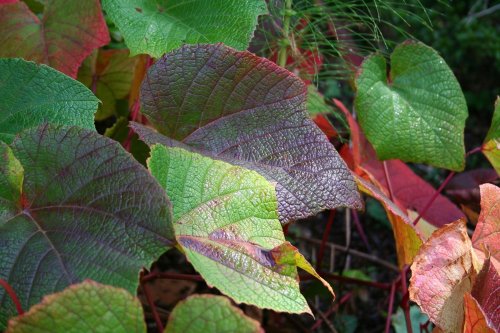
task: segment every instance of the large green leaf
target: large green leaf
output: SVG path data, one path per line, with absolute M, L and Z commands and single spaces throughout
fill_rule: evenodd
M 142 111 L 160 133 L 216 157 L 257 171 L 270 181 L 276 182 L 280 219 L 284 223 L 312 215 L 322 210 L 344 206 L 358 208 L 362 205 L 350 171 L 326 137 L 308 116 L 306 109 L 306 89 L 302 81 L 294 75 L 270 61 L 247 52 L 238 52 L 222 44 L 211 45 L 185 46 L 166 55 L 151 67 L 141 89 Z M 140 137 L 149 144 L 164 143 L 157 134 L 139 125 L 133 125 Z
M 27 128 L 38 126 L 46 122 L 64 125 L 72 125 L 95 130 L 94 121 L 94 113 L 96 112 L 99 100 L 82 84 L 47 66 L 25 61 L 21 59 L 0 59 L 0 110 L 0 140 L 10 143 L 16 134 Z
M 255 320 L 248 317 L 238 308 L 232 305 L 226 297 L 211 295 L 193 295 L 176 305 L 169 318 L 168 324 L 164 333 L 231 333 L 235 332 L 244 333 L 259 333 L 263 331 L 259 323 Z
M 79 70 L 77 79 L 83 83 L 92 90 L 102 103 L 99 108 L 95 118 L 101 120 L 113 115 L 115 113 L 116 101 L 126 97 L 129 93 L 131 88 L 135 65 L 137 59 L 129 56 L 129 50 L 118 50 L 99 50 L 86 59 Z
M 406 42 L 396 47 L 391 57 L 391 67 L 389 77 L 387 77 L 387 65 L 383 55 L 374 55 L 364 61 L 356 80 L 357 92 L 355 104 L 359 117 L 359 122 L 369 140 L 373 145 L 379 158 L 383 160 L 396 158 L 409 162 L 424 163 L 459 171 L 465 167 L 464 131 L 467 109 L 465 99 L 458 83 L 451 70 L 435 50 L 420 43 Z
M 14 0 L 0 5 L 0 57 L 19 57 L 48 65 L 72 77 L 76 77 L 78 68 L 86 57 L 96 48 L 106 45 L 110 41 L 108 30 L 102 14 L 99 0 L 44 0 L 44 11 L 41 19 L 31 12 L 27 5 L 21 1 Z
M 10 319 L 6 333 L 84 333 L 88 332 L 139 333 L 147 333 L 142 307 L 139 301 L 126 291 L 122 289 L 100 284 L 89 280 L 87 280 L 79 284 L 70 286 L 62 292 L 46 296 L 42 302 L 33 307 L 25 315 Z
M 158 57 L 185 44 L 208 43 L 222 42 L 238 49 L 243 50 L 247 48 L 256 25 L 258 16 L 267 13 L 266 2 L 262 0 L 178 0 L 174 1 L 162 0 L 103 0 L 103 6 L 106 12 L 123 34 L 132 55 L 143 53 Z
M 173 205 L 174 227 L 177 241 L 194 267 L 204 278 L 209 285 L 215 287 L 238 302 L 248 303 L 264 308 L 297 313 L 310 312 L 307 302 L 300 293 L 296 265 L 287 263 L 281 264 L 273 257 L 273 248 L 282 249 L 285 240 L 277 212 L 277 202 L 274 186 L 256 172 L 249 170 L 178 148 L 170 148 L 160 145 L 153 145 L 148 164 L 151 172 L 165 189 Z M 285 251 L 281 251 L 278 255 L 282 258 Z
M 43 126 L 22 132 L 11 145 L 12 151 L 23 167 L 24 173 L 21 196 L 18 202 L 12 202 L 11 208 L 0 213 L 0 277 L 12 285 L 25 308 L 38 303 L 44 295 L 55 292 L 86 278 L 124 288 L 135 294 L 138 283 L 138 273 L 141 267 L 148 266 L 170 246 L 174 238 L 171 222 L 170 205 L 163 190 L 145 168 L 138 163 L 117 143 L 94 132 L 76 127 Z M 5 325 L 8 317 L 14 314 L 15 310 L 3 289 L 0 289 L 0 329 Z

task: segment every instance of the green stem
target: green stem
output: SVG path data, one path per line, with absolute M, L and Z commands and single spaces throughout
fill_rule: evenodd
M 283 38 L 282 42 L 280 46 L 278 58 L 278 65 L 282 67 L 286 67 L 287 55 L 287 50 L 290 44 L 289 39 L 290 22 L 292 14 L 292 0 L 285 0 L 285 6 L 283 24 Z

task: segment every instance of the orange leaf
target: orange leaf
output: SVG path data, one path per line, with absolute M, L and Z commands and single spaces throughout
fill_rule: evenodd
M 485 315 L 483 311 L 478 303 L 469 293 L 464 294 L 464 309 L 465 315 L 463 333 L 496 333 L 488 324 L 486 320 Z

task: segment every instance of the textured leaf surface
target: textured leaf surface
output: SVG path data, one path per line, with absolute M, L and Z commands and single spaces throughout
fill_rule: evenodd
M 300 293 L 296 265 L 277 264 L 270 251 L 286 242 L 277 215 L 277 204 L 274 186 L 256 172 L 213 159 L 178 148 L 170 148 L 160 145 L 153 145 L 148 163 L 151 172 L 165 189 L 173 205 L 174 227 L 177 241 L 194 267 L 204 278 L 209 285 L 215 287 L 238 302 L 248 303 L 264 308 L 297 313 L 310 312 L 307 302 Z
M 352 176 L 337 152 L 317 126 L 310 120 L 306 110 L 306 90 L 304 84 L 297 77 L 268 60 L 256 56 L 248 52 L 238 52 L 221 44 L 215 45 L 186 46 L 167 55 L 152 66 L 142 87 L 141 99 L 144 113 L 159 132 L 202 151 L 207 151 L 215 156 L 257 171 L 270 181 L 275 182 L 279 205 L 280 221 L 287 222 L 314 214 L 322 210 L 342 206 L 359 208 L 361 204 Z
M 478 265 L 471 242 L 467 233 L 465 221 L 458 221 L 447 225 L 435 231 L 421 248 L 411 267 L 412 273 L 409 290 L 410 299 L 416 302 L 429 317 L 432 322 L 438 326 L 445 332 L 458 332 L 462 329 L 464 320 L 464 294 L 471 291 L 474 278 L 478 271 Z
M 122 33 L 132 54 L 145 53 L 158 57 L 185 44 L 210 43 L 222 42 L 237 49 L 243 50 L 247 48 L 256 25 L 258 16 L 267 13 L 266 1 L 262 0 L 179 0 L 175 1 L 159 0 L 103 0 L 103 6 L 109 16 Z
M 476 249 L 487 252 L 500 263 L 500 188 L 491 184 L 485 184 L 480 186 L 481 196 L 481 210 L 476 228 L 472 237 L 472 243 Z
M 87 280 L 79 284 L 73 285 L 61 292 L 44 297 L 43 301 L 33 307 L 25 315 L 10 319 L 6 333 L 76 333 L 89 332 L 146 333 L 146 327 L 140 302 L 125 290 L 97 283 L 90 280 Z
M 16 134 L 27 128 L 38 126 L 46 122 L 63 125 L 72 125 L 95 130 L 94 121 L 94 114 L 97 110 L 98 100 L 84 85 L 49 67 L 18 59 L 0 59 L 0 111 L 0 140 L 10 143 Z
M 116 105 L 116 100 L 124 98 L 128 95 L 132 85 L 135 64 L 137 59 L 129 57 L 129 50 L 100 50 L 94 53 L 85 60 L 78 73 L 78 80 L 83 83 L 92 90 L 102 103 L 99 108 L 95 118 L 101 120 L 114 114 Z
M 74 127 L 43 126 L 21 133 L 11 146 L 14 154 L 24 168 L 22 197 L 15 210 L 9 210 L 7 219 L 0 211 L 0 277 L 12 284 L 25 308 L 38 303 L 44 295 L 52 293 L 87 278 L 124 288 L 135 294 L 138 282 L 138 272 L 141 267 L 149 265 L 166 250 L 174 238 L 170 217 L 170 207 L 163 190 L 152 176 L 117 143 L 94 132 Z M 0 289 L 0 326 L 6 325 L 5 320 L 16 312 L 3 289 Z
M 377 187 L 365 180 L 359 177 L 356 177 L 359 189 L 363 192 L 378 200 L 383 206 L 387 214 L 387 216 L 392 226 L 397 249 L 398 263 L 401 268 L 406 265 L 410 265 L 413 261 L 419 250 L 423 242 L 424 237 L 420 233 L 413 225 L 412 222 L 404 212 L 381 191 Z
M 465 217 L 462 211 L 456 207 L 456 205 L 443 195 L 438 195 L 430 207 L 427 207 L 430 198 L 434 195 L 436 190 L 428 183 L 416 174 L 404 163 L 398 160 L 387 160 L 386 164 L 390 178 L 394 197 L 402 209 L 412 210 L 422 213 L 422 218 L 434 226 L 439 227 Z M 355 172 L 360 175 L 371 180 L 375 184 L 388 196 L 389 194 L 388 186 L 385 175 L 383 163 L 377 159 L 374 149 L 366 139 L 357 122 L 344 106 L 337 101 L 335 101 L 347 118 L 351 132 L 352 149 Z
M 483 153 L 488 159 L 498 174 L 500 175 L 500 97 L 497 97 L 496 103 L 491 125 L 482 148 Z
M 210 295 L 193 295 L 176 305 L 169 318 L 168 324 L 164 333 L 231 333 L 235 332 L 246 333 L 258 333 L 263 331 L 259 323 L 255 320 L 248 317 L 238 308 L 232 305 L 227 297 Z
M 0 165 L 0 203 L 16 202 L 20 199 L 23 180 L 23 175 L 24 171 L 20 163 L 16 158 L 8 145 L 1 141 L 0 142 L 0 157 L 2 162 Z
M 484 313 L 480 306 L 477 302 L 469 293 L 464 294 L 464 316 L 465 314 L 463 333 L 495 333 L 495 331 L 489 326 Z
M 465 164 L 464 131 L 467 109 L 465 99 L 458 83 L 451 70 L 435 50 L 420 43 L 407 42 L 398 46 L 391 55 L 391 66 L 389 80 L 386 75 L 387 63 L 382 55 L 373 55 L 363 62 L 360 72 L 356 80 L 357 92 L 355 103 L 361 125 L 368 139 L 373 145 L 379 158 L 383 160 L 395 158 L 410 162 L 424 163 L 459 171 L 463 169 Z
M 78 69 L 82 62 L 94 49 L 106 45 L 109 41 L 109 33 L 101 11 L 100 1 L 96 0 L 47 0 L 44 4 L 44 13 L 41 19 L 31 12 L 27 5 L 20 1 L 0 5 L 0 46 L 0 57 L 20 57 L 40 63 L 46 64 L 72 77 L 76 77 Z
M 494 259 L 489 258 L 484 263 L 483 267 L 478 275 L 472 290 L 471 294 L 477 301 L 486 316 L 486 320 L 489 326 L 499 330 L 500 328 L 500 278 L 498 270 L 494 263 Z

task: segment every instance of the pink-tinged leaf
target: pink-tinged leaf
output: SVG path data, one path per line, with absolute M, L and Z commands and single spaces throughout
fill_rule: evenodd
M 485 251 L 490 253 L 491 257 L 500 262 L 500 188 L 491 184 L 485 184 L 480 186 L 481 198 L 481 210 L 476 228 L 472 238 L 472 242 L 475 248 L 481 251 Z
M 86 57 L 96 48 L 106 45 L 110 40 L 108 30 L 101 10 L 100 1 L 96 0 L 81 1 L 77 0 L 49 0 L 45 2 L 43 17 L 40 19 L 30 10 L 26 4 L 20 1 L 12 1 L 5 3 L 0 3 L 0 23 L 0 57 L 19 57 L 48 65 L 74 78 L 76 77 L 78 68 Z
M 436 227 L 440 227 L 447 223 L 452 222 L 465 217 L 462 211 L 457 208 L 449 199 L 442 195 L 439 195 L 430 207 L 424 212 L 429 200 L 435 193 L 435 189 L 424 180 L 417 175 L 403 162 L 399 160 L 388 160 L 386 162 L 394 196 L 403 209 L 414 210 L 419 213 L 423 213 L 422 218 Z M 384 171 L 383 163 L 377 159 L 375 151 L 365 137 L 356 121 L 342 104 L 339 108 L 344 112 L 348 121 L 351 131 L 352 148 L 355 165 L 355 170 L 359 175 L 364 175 L 377 185 L 388 195 L 389 192 Z M 339 106 L 340 101 L 333 101 Z
M 381 202 L 387 214 L 387 216 L 392 226 L 396 245 L 399 265 L 401 268 L 412 263 L 419 249 L 423 242 L 424 236 L 413 226 L 412 222 L 404 212 L 380 190 L 375 186 L 369 182 L 357 176 L 355 178 L 361 191 L 371 196 Z
M 494 260 L 487 259 L 478 275 L 475 283 L 472 289 L 471 295 L 475 298 L 485 314 L 489 326 L 495 328 L 496 330 L 500 330 L 500 279 L 498 271 L 498 267 L 495 267 Z
M 415 301 L 428 316 L 432 322 L 438 326 L 445 332 L 458 332 L 463 328 L 464 314 L 464 294 L 471 291 L 472 287 L 479 265 L 470 240 L 468 236 L 465 222 L 461 220 L 444 226 L 433 233 L 431 237 L 422 246 L 411 267 L 412 273 L 409 290 L 411 300 Z
M 484 313 L 477 301 L 468 293 L 464 294 L 464 312 L 465 316 L 464 323 L 463 333 L 495 333 L 495 330 L 491 327 L 488 324 Z
M 270 181 L 277 183 L 280 219 L 284 223 L 311 215 L 323 210 L 341 206 L 360 208 L 362 204 L 349 170 L 327 138 L 309 117 L 306 111 L 306 89 L 302 81 L 294 75 L 270 61 L 247 52 L 239 52 L 222 44 L 210 45 L 185 46 L 166 55 L 151 67 L 143 84 L 141 94 L 142 110 L 154 127 L 162 134 L 216 157 L 257 171 Z M 141 136 L 149 144 L 155 144 L 145 137 Z

